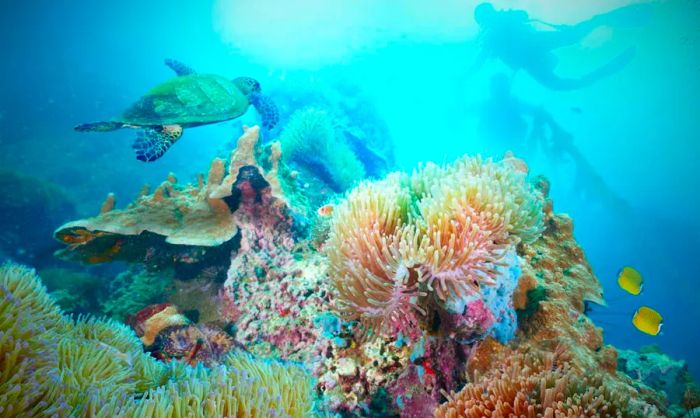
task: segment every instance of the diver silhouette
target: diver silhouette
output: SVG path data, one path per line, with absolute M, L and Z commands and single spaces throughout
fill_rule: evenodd
M 572 162 L 575 166 L 575 179 L 572 191 L 582 200 L 587 201 L 593 199 L 603 202 L 610 208 L 624 214 L 630 210 L 627 203 L 611 190 L 602 177 L 576 146 L 573 135 L 562 127 L 561 125 L 544 106 L 526 102 L 512 93 L 511 80 L 504 72 L 492 75 L 490 82 L 490 95 L 484 100 L 471 107 L 478 117 L 478 134 L 488 143 L 486 147 L 493 156 L 512 150 L 516 155 L 530 159 L 539 151 L 551 162 Z
M 574 78 L 565 78 L 554 73 L 558 60 L 552 51 L 559 48 L 577 44 L 595 29 L 603 25 L 619 26 L 636 26 L 647 17 L 647 8 L 642 5 L 628 6 L 595 16 L 589 20 L 572 25 L 557 25 L 530 18 L 526 11 L 514 9 L 508 10 L 496 10 L 490 2 L 478 4 L 474 11 L 474 17 L 480 28 L 481 50 L 471 70 L 476 72 L 488 58 L 498 59 L 515 71 L 524 70 L 543 86 L 553 90 L 571 90 L 584 87 L 621 70 L 631 61 L 635 54 L 635 47 L 630 47 L 605 64 L 587 74 Z M 538 29 L 537 25 L 548 27 L 549 31 Z
M 488 98 L 478 104 L 476 110 L 479 120 L 477 129 L 480 137 L 488 140 L 491 147 L 496 149 L 498 154 L 508 150 L 514 151 L 518 155 L 524 156 L 532 150 L 528 143 L 527 138 L 539 110 L 537 106 L 528 103 L 513 95 L 511 91 L 511 80 L 505 73 L 497 73 L 491 77 L 489 87 L 490 94 Z

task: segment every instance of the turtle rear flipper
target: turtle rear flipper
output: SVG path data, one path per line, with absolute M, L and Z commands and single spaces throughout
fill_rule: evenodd
M 137 160 L 148 162 L 154 161 L 161 157 L 182 135 L 182 130 L 176 133 L 162 127 L 160 128 L 150 128 L 138 131 L 136 139 L 132 146 L 136 153 Z
M 164 63 L 171 69 L 179 76 L 191 75 L 196 73 L 192 68 L 179 61 L 172 59 L 165 59 Z
M 272 129 L 279 121 L 279 112 L 277 107 L 273 101 L 268 97 L 256 92 L 252 92 L 249 96 L 249 101 L 257 110 L 261 117 L 261 123 L 263 127 L 268 130 Z
M 126 125 L 122 122 L 110 121 L 102 121 L 100 122 L 85 123 L 75 126 L 74 130 L 81 132 L 107 132 L 117 130 L 122 128 Z

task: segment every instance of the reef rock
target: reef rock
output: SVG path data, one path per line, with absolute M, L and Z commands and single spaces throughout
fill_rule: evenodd
M 48 240 L 56 226 L 75 216 L 76 212 L 74 204 L 70 197 L 58 186 L 45 180 L 13 171 L 2 169 L 0 173 L 0 192 L 3 196 L 0 202 L 0 231 L 0 256 L 4 255 L 8 258 L 28 263 L 37 266 L 47 266 L 47 261 L 51 260 L 50 254 L 55 250 L 55 245 Z

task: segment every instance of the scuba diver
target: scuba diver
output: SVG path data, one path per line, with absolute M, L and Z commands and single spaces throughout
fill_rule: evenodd
M 635 47 L 628 48 L 610 61 L 589 73 L 577 78 L 567 78 L 557 75 L 554 71 L 557 64 L 557 58 L 552 51 L 559 48 L 577 44 L 595 29 L 603 25 L 620 26 L 637 26 L 647 15 L 645 5 L 632 5 L 595 16 L 589 20 L 572 25 L 557 25 L 530 18 L 525 10 L 496 10 L 490 2 L 478 4 L 474 11 L 474 17 L 480 28 L 481 50 L 472 68 L 472 72 L 479 69 L 488 58 L 497 58 L 515 71 L 523 69 L 542 85 L 553 90 L 573 90 L 589 85 L 624 68 L 635 56 Z M 547 26 L 551 30 L 539 30 L 538 26 Z
M 477 104 L 474 110 L 478 115 L 479 120 L 477 128 L 480 137 L 487 139 L 491 147 L 495 148 L 495 154 L 499 154 L 507 150 L 513 151 L 516 155 L 524 156 L 533 150 L 527 140 L 530 129 L 539 110 L 538 107 L 522 100 L 511 93 L 511 80 L 505 73 L 497 73 L 491 77 L 489 85 L 490 96 L 485 100 Z
M 539 151 L 546 156 L 549 161 L 558 162 L 571 161 L 575 167 L 575 180 L 573 191 L 584 201 L 595 197 L 620 213 L 626 213 L 629 209 L 627 203 L 611 190 L 602 177 L 594 168 L 575 145 L 572 134 L 565 130 L 544 107 L 525 102 L 511 93 L 511 80 L 506 74 L 498 73 L 490 78 L 490 96 L 478 104 L 470 106 L 479 119 L 477 128 L 480 137 L 485 139 L 491 146 L 489 152 L 494 155 L 501 154 L 507 151 L 513 151 L 516 155 L 530 159 Z

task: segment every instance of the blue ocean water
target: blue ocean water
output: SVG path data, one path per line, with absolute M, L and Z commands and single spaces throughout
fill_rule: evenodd
M 3 63 L 0 69 L 0 167 L 48 179 L 66 190 L 81 216 L 92 215 L 109 191 L 128 203 L 143 183 L 158 184 L 171 171 L 186 179 L 206 169 L 211 159 L 226 149 L 233 135 L 230 122 L 193 129 L 159 161 L 147 165 L 134 159 L 130 131 L 88 135 L 72 131 L 75 124 L 114 116 L 154 85 L 172 76 L 162 60 L 174 57 L 197 69 L 233 76 L 252 75 L 269 91 L 292 89 L 296 86 L 347 84 L 362 91 L 386 123 L 393 142 L 397 169 L 410 170 L 422 161 L 448 162 L 466 153 L 500 157 L 509 148 L 526 158 L 532 174 L 543 174 L 551 180 L 555 210 L 573 216 L 576 235 L 605 290 L 609 308 L 594 308 L 591 316 L 603 327 L 606 342 L 625 349 L 656 343 L 671 356 L 687 360 L 695 377 L 700 376 L 700 349 L 697 250 L 700 244 L 700 176 L 697 172 L 700 124 L 700 1 L 678 0 L 648 3 L 648 15 L 602 23 L 576 43 L 555 50 L 556 73 L 576 77 L 594 70 L 631 46 L 636 49 L 633 59 L 613 74 L 574 90 L 558 91 L 545 87 L 524 70 L 515 71 L 496 58 L 470 72 L 481 45 L 473 14 L 475 1 L 330 2 L 319 0 L 245 2 L 233 0 L 191 2 L 153 1 L 94 2 L 76 1 L 64 4 L 38 0 L 3 3 L 0 27 Z M 546 23 L 572 25 L 636 2 L 617 0 L 575 1 L 507 0 L 492 2 L 497 9 L 520 9 Z M 548 155 L 526 141 L 535 108 L 569 134 L 581 160 L 574 162 Z M 639 305 L 652 306 L 664 316 L 663 334 L 652 337 L 638 332 L 629 321 Z M 625 264 L 636 267 L 645 277 L 644 292 L 635 299 L 616 286 L 616 273 Z M 510 91 L 496 97 L 489 89 L 499 73 L 510 85 Z M 258 117 L 251 111 L 243 117 L 244 123 L 256 123 Z M 583 160 L 588 170 L 583 178 L 576 177 Z M 22 249 L 2 249 L 11 258 Z

